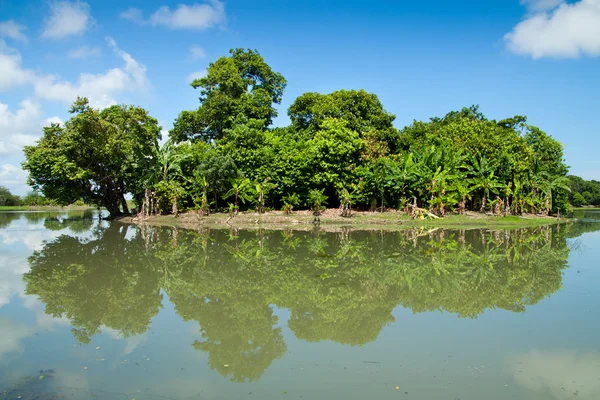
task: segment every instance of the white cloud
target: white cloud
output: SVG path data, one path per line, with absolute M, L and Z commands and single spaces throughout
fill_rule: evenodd
M 83 46 L 72 50 L 68 52 L 68 57 L 74 59 L 84 59 L 93 57 L 97 57 L 101 55 L 101 49 L 98 47 Z
M 563 3 L 564 0 L 520 0 L 520 3 L 526 6 L 529 10 L 534 11 L 543 11 L 552 9 Z
M 196 79 L 199 79 L 205 77 L 207 73 L 206 69 L 201 71 L 195 72 L 192 73 L 187 76 L 187 81 L 190 83 Z
M 225 13 L 224 4 L 218 0 L 208 0 L 208 3 L 200 4 L 195 3 L 191 5 L 180 4 L 173 11 L 167 6 L 162 6 L 152 15 L 150 19 L 153 25 L 163 25 L 173 29 L 187 29 L 204 30 L 219 24 L 223 24 L 226 18 Z
M 7 161 L 10 156 L 12 158 L 12 162 L 18 164 L 18 161 L 21 157 L 23 147 L 29 145 L 33 145 L 38 138 L 42 135 L 42 127 L 47 126 L 52 122 L 61 123 L 62 121 L 56 116 L 44 119 L 42 119 L 42 110 L 38 103 L 28 99 L 21 102 L 19 107 L 16 111 L 11 111 L 7 104 L 0 103 L 0 158 Z M 23 194 L 27 191 L 26 184 L 27 173 L 22 170 L 18 165 L 14 165 L 9 162 L 0 166 L 0 185 L 7 186 L 14 194 Z
M 518 54 L 529 55 L 535 59 L 546 57 L 574 58 L 582 55 L 595 56 L 600 55 L 600 0 L 581 0 L 575 3 L 544 1 L 526 1 L 532 12 L 509 33 L 504 38 L 509 50 Z M 555 7 L 549 7 L 556 2 Z
M 132 21 L 140 24 L 144 23 L 143 15 L 141 11 L 141 10 L 138 9 L 134 7 L 130 7 L 125 11 L 120 14 L 120 18 Z
M 52 124 L 56 124 L 63 125 L 64 122 L 58 117 L 56 116 L 55 116 L 47 118 L 44 122 L 44 126 L 48 126 Z
M 15 40 L 24 42 L 27 41 L 27 37 L 22 32 L 25 28 L 25 27 L 17 23 L 12 20 L 7 20 L 9 21 L 0 22 L 0 38 L 10 38 Z
M 11 192 L 11 193 L 19 195 L 26 193 L 26 186 L 27 172 L 23 171 L 20 167 L 15 166 L 11 164 L 0 165 L 0 185 L 7 187 Z
M 14 113 L 10 111 L 7 104 L 0 103 L 0 154 L 8 154 L 20 152 L 23 146 L 33 144 L 35 140 L 40 134 L 42 124 L 40 120 L 41 116 L 41 110 L 39 105 L 30 100 L 25 100 L 20 104 L 20 108 Z M 8 170 L 8 166 L 4 165 L 0 171 L 0 177 L 10 177 Z
M 67 36 L 83 34 L 88 27 L 93 21 L 90 11 L 90 6 L 86 3 L 78 0 L 73 2 L 65 1 L 57 1 L 50 4 L 51 15 L 45 18 L 43 31 L 41 37 L 49 39 L 59 39 Z
M 204 49 L 198 46 L 193 46 L 190 48 L 190 52 L 193 60 L 194 59 L 195 60 L 203 58 L 206 56 L 206 53 Z
M 60 101 L 69 104 L 79 96 L 88 98 L 93 106 L 102 108 L 116 103 L 113 95 L 120 92 L 146 90 L 150 87 L 146 72 L 146 67 L 137 61 L 128 53 L 118 48 L 115 41 L 111 38 L 107 38 L 107 43 L 113 50 L 126 64 L 121 68 L 114 68 L 100 74 L 81 73 L 76 83 L 60 80 L 54 76 L 46 76 L 36 79 L 35 86 L 36 95 L 41 99 Z
M 207 0 L 203 4 L 194 3 L 190 5 L 184 4 L 180 4 L 172 10 L 167 6 L 162 6 L 154 13 L 150 16 L 149 20 L 145 20 L 140 10 L 132 7 L 121 13 L 120 17 L 141 24 L 151 24 L 155 26 L 165 26 L 171 29 L 205 30 L 215 26 L 224 24 L 226 21 L 226 16 L 224 3 L 218 0 Z
M 24 69 L 21 66 L 22 59 L 19 53 L 8 49 L 4 51 L 0 47 L 0 91 L 15 86 L 21 85 L 29 82 L 33 80 L 35 75 L 32 71 Z

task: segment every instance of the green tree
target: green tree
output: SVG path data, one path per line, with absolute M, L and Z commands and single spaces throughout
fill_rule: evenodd
M 324 193 L 324 189 L 319 190 L 317 189 L 312 189 L 308 195 L 308 203 L 311 209 L 318 215 L 320 214 L 324 207 L 327 203 L 327 197 Z
M 280 104 L 286 85 L 286 81 L 282 75 L 272 70 L 259 53 L 255 50 L 238 49 L 230 49 L 230 56 L 220 58 L 208 66 L 206 76 L 192 81 L 191 86 L 200 90 L 200 107 L 195 111 L 185 111 L 181 113 L 174 123 L 174 128 L 170 133 L 176 142 L 188 140 L 202 140 L 206 142 L 222 138 L 227 130 L 234 128 L 234 122 L 239 116 L 262 121 L 263 128 L 269 126 L 278 113 L 273 104 Z
M 336 119 L 327 119 L 322 123 L 322 128 L 315 132 L 314 136 L 308 141 L 308 147 L 307 151 L 308 161 L 312 171 L 310 180 L 313 186 L 320 187 L 332 191 L 337 184 L 341 184 L 346 185 L 350 183 L 353 177 L 353 168 L 358 164 L 362 143 L 358 134 L 346 127 L 346 123 L 342 120 Z
M 152 158 L 148 160 L 149 165 L 147 175 L 146 190 L 154 189 L 158 197 L 159 208 L 164 212 L 167 212 L 169 207 L 176 217 L 178 213 L 178 201 L 184 194 L 184 189 L 182 185 L 184 178 L 182 170 L 182 162 L 191 155 L 180 151 L 169 138 L 159 149 L 158 143 L 155 143 Z M 144 207 L 148 210 L 149 205 L 144 203 Z
M 285 196 L 284 195 L 282 199 L 284 203 L 284 205 L 283 210 L 288 214 L 289 214 L 293 211 L 294 207 L 296 207 L 300 204 L 300 200 L 299 196 L 295 193 L 293 193 Z
M 0 186 L 0 206 L 15 206 L 20 205 L 21 201 L 21 199 L 17 196 L 12 194 L 9 189 L 4 186 Z
M 572 204 L 576 207 L 580 207 L 587 204 L 587 202 L 586 200 L 581 193 L 575 193 L 573 196 Z
M 570 183 L 569 179 L 565 176 L 554 176 L 548 181 L 546 194 L 547 198 L 547 212 L 550 212 L 554 210 L 555 203 L 555 199 L 566 199 L 568 196 L 560 196 L 561 192 L 563 193 L 571 191 L 569 183 Z M 558 207 L 558 212 L 562 211 L 566 211 L 566 207 L 568 206 L 568 202 Z
M 232 158 L 226 155 L 223 155 L 213 152 L 197 166 L 198 173 L 205 177 L 209 187 L 213 194 L 215 206 L 218 208 L 218 199 L 223 196 L 228 197 L 226 194 L 229 189 L 230 183 L 231 180 L 240 178 L 241 174 Z
M 468 166 L 468 174 L 471 176 L 470 181 L 472 184 L 472 189 L 482 191 L 480 212 L 484 212 L 486 208 L 487 199 L 489 199 L 491 193 L 498 193 L 498 189 L 502 187 L 502 185 L 495 176 L 494 167 L 487 159 L 484 155 L 479 160 L 473 156 L 470 157 L 470 163 Z
M 112 217 L 128 211 L 125 195 L 133 191 L 141 190 L 140 182 L 144 181 L 144 158 L 151 157 L 155 140 L 160 137 L 160 128 L 156 120 L 148 115 L 144 109 L 132 106 L 112 106 L 101 111 L 90 107 L 86 98 L 78 98 L 69 111 L 74 115 L 63 126 L 52 124 L 44 129 L 44 135 L 35 146 L 25 146 L 24 151 L 26 159 L 23 163 L 23 168 L 29 172 L 29 183 L 34 189 L 42 192 L 44 196 L 61 204 L 69 204 L 81 198 L 87 203 L 106 207 Z
M 231 187 L 228 192 L 223 197 L 228 198 L 234 195 L 234 205 L 236 212 L 239 210 L 239 199 L 244 203 L 251 200 L 250 193 L 251 185 L 251 181 L 247 178 L 237 178 L 235 179 L 231 178 L 229 182 L 230 182 Z

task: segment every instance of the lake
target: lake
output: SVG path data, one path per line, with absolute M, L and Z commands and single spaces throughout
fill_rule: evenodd
M 356 399 L 533 399 L 600 399 L 600 211 L 579 212 L 580 223 L 512 230 L 472 229 L 468 230 L 412 229 L 397 232 L 365 231 L 325 227 L 303 230 L 185 230 L 172 228 L 140 227 L 101 220 L 97 211 L 0 213 L 0 387 L 1 399 Z

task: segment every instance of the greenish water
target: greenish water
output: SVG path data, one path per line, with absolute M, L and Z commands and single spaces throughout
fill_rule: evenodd
M 167 228 L 140 228 L 100 220 L 96 211 L 76 212 L 0 213 L 0 399 L 380 399 L 600 399 L 600 223 L 600 211 L 586 211 L 575 224 L 515 230 L 459 230 L 421 229 L 390 233 L 374 231 L 209 230 L 197 232 Z

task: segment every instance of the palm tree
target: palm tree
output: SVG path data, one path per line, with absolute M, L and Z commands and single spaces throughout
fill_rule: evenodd
M 457 179 L 454 184 L 455 185 L 451 188 L 455 191 L 459 198 L 458 203 L 459 214 L 464 215 L 466 210 L 466 201 L 471 198 L 471 194 L 473 189 L 469 182 L 464 179 Z
M 392 179 L 391 189 L 400 195 L 400 203 L 407 203 L 407 191 L 413 192 L 410 190 L 411 184 L 416 180 L 416 174 L 417 164 L 414 160 L 414 155 L 411 151 L 406 157 L 404 161 L 401 165 L 395 165 L 390 172 Z
M 473 185 L 472 190 L 480 190 L 483 192 L 481 204 L 480 212 L 484 212 L 486 207 L 487 200 L 491 193 L 498 194 L 498 189 L 503 186 L 497 179 L 495 176 L 494 166 L 490 164 L 485 155 L 478 160 L 473 156 L 470 157 L 470 163 L 467 167 L 468 172 L 471 177 L 470 181 Z
M 144 207 L 146 214 L 150 208 L 150 204 L 155 202 L 154 195 L 156 194 L 149 188 L 156 188 L 160 185 L 164 191 L 168 194 L 172 203 L 172 211 L 176 216 L 178 212 L 177 201 L 184 191 L 177 179 L 183 177 L 181 168 L 181 164 L 189 155 L 178 152 L 176 147 L 170 138 L 161 147 L 156 140 L 152 151 L 152 155 L 147 165 L 145 202 Z
M 524 210 L 524 202 L 525 198 L 524 193 L 524 181 L 522 178 L 515 176 L 513 179 L 512 197 L 513 197 L 512 203 L 513 213 L 516 214 L 522 214 Z
M 532 192 L 532 196 L 536 201 L 537 206 L 535 211 L 539 211 L 542 206 L 543 201 L 542 198 L 542 193 L 547 197 L 550 190 L 549 185 L 549 174 L 541 169 L 539 162 L 535 160 L 531 171 L 529 175 L 529 184 L 531 187 Z
M 565 176 L 557 176 L 551 178 L 548 182 L 546 186 L 548 189 L 546 193 L 547 199 L 547 212 L 551 212 L 553 205 L 554 192 L 555 193 L 560 190 L 571 192 L 570 184 L 570 180 Z
M 247 178 L 239 178 L 235 179 L 230 179 L 229 181 L 232 187 L 224 196 L 226 198 L 234 196 L 234 205 L 235 213 L 237 214 L 239 207 L 239 199 L 244 203 L 250 200 L 250 196 L 249 191 L 251 189 L 250 185 L 251 181 Z
M 201 196 L 194 196 L 194 201 L 196 205 L 200 210 L 201 214 L 206 216 L 210 214 L 210 204 L 208 200 L 209 183 L 205 175 L 199 170 L 194 170 L 194 178 L 192 182 L 195 187 L 201 191 Z

